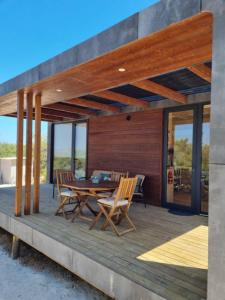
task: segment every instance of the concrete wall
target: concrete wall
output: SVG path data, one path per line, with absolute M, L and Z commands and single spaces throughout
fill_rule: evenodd
M 225 300 L 225 0 L 202 0 L 202 9 L 205 10 L 212 11 L 214 15 L 213 34 L 213 48 L 212 71 L 212 85 L 211 108 L 211 118 L 210 161 L 209 194 L 209 259 L 208 282 L 208 300 Z
M 0 184 L 16 184 L 16 158 L 1 158 L 0 161 Z M 24 185 L 25 183 L 25 158 L 23 161 L 23 177 L 22 181 Z

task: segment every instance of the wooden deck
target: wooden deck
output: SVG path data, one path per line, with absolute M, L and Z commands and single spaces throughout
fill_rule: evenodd
M 119 238 L 109 229 L 103 233 L 97 228 L 89 231 L 87 222 L 79 219 L 72 223 L 62 217 L 54 216 L 57 201 L 51 196 L 52 188 L 48 185 L 41 187 L 41 197 L 40 214 L 33 215 L 19 218 L 15 218 L 13 214 L 15 188 L 0 188 L 0 226 L 17 236 L 35 248 L 97 287 L 107 294 L 118 299 L 172 299 L 206 299 L 207 272 L 208 258 L 208 237 L 207 218 L 199 216 L 182 215 L 175 215 L 162 208 L 149 206 L 145 209 L 143 204 L 133 204 L 131 211 L 131 216 L 138 230 Z

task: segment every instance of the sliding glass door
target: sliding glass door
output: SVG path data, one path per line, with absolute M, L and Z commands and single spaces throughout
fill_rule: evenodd
M 208 213 L 208 199 L 209 155 L 209 138 L 210 116 L 210 105 L 200 105 L 190 106 L 184 109 L 179 108 L 167 110 L 165 114 L 165 125 L 164 162 L 164 187 L 163 200 L 165 205 L 174 208 L 181 208 L 199 213 Z
M 167 202 L 183 206 L 191 207 L 192 203 L 192 183 L 193 161 L 193 124 L 194 112 L 191 108 L 190 110 L 174 112 L 169 112 L 168 117 L 168 126 L 167 165 Z
M 58 170 L 72 170 L 77 178 L 86 177 L 87 158 L 87 122 L 82 122 L 78 123 L 70 123 L 54 124 L 54 135 L 53 140 L 54 138 L 53 157 L 53 171 Z

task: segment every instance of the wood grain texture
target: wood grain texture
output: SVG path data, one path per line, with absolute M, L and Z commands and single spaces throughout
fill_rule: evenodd
M 101 97 L 108 100 L 111 100 L 128 105 L 139 107 L 144 109 L 149 108 L 149 102 L 141 100 L 139 100 L 135 98 L 129 96 L 123 95 L 122 94 L 110 91 L 104 91 L 94 94 L 95 95 L 99 97 Z
M 25 197 L 24 208 L 24 212 L 25 216 L 30 214 L 31 200 L 31 186 L 32 166 L 32 131 L 33 111 L 33 95 L 34 94 L 31 93 L 27 94 L 27 96 L 26 103 L 27 101 L 26 108 L 26 121 L 27 119 L 26 128 L 26 164 L 25 185 Z
M 21 216 L 22 204 L 22 188 L 23 168 L 23 124 L 24 104 L 24 93 L 23 91 L 19 91 L 17 95 L 17 150 L 16 171 L 16 186 L 15 207 L 15 216 Z
M 89 109 L 86 109 L 74 107 L 61 103 L 56 103 L 46 106 L 46 107 L 52 110 L 54 110 L 64 112 L 77 114 L 81 115 L 90 116 L 96 116 L 96 113 L 93 111 Z
M 198 76 L 202 78 L 210 83 L 211 83 L 212 79 L 212 72 L 211 68 L 210 68 L 204 64 L 197 64 L 199 65 L 195 65 L 188 67 L 189 70 Z
M 141 81 L 133 83 L 131 84 L 133 85 L 144 90 L 151 92 L 155 94 L 160 95 L 171 100 L 173 100 L 183 104 L 187 103 L 187 96 L 184 95 L 178 92 L 166 87 L 154 82 L 150 80 L 144 80 L 142 81 Z
M 100 289 L 102 288 L 101 282 L 108 282 L 108 288 L 104 292 L 115 298 L 112 292 L 112 284 L 114 284 L 114 290 L 122 290 L 123 296 L 116 299 L 158 299 L 148 295 L 135 297 L 137 286 L 141 286 L 168 300 L 201 300 L 206 299 L 207 285 L 208 243 L 208 236 L 207 217 L 193 215 L 173 214 L 162 208 L 153 206 L 144 208 L 143 204 L 133 203 L 129 212 L 137 230 L 119 238 L 109 230 L 104 231 L 100 230 L 101 225 L 90 231 L 88 222 L 78 219 L 73 224 L 64 218 L 53 215 L 58 205 L 57 201 L 48 201 L 52 191 L 52 185 L 42 185 L 40 202 L 41 214 L 36 214 L 16 220 L 20 226 L 13 226 L 15 221 L 13 219 L 6 223 L 7 217 L 11 215 L 13 208 L 14 188 L 8 188 L 0 189 L 0 225 L 8 231 L 16 229 L 16 233 L 21 239 L 60 264 Z M 88 263 L 91 259 L 100 266 L 104 266 L 109 269 L 105 272 L 97 269 L 98 276 L 93 276 L 92 269 Z M 132 281 L 129 287 L 128 295 L 124 298 L 124 281 L 119 280 L 121 275 Z M 71 258 L 71 249 L 79 252 L 84 258 L 83 264 L 76 252 Z M 115 271 L 115 276 L 110 276 L 110 270 Z M 119 226 L 123 229 L 126 224 L 126 221 Z M 91 205 L 96 201 L 92 197 Z M 29 230 L 23 231 L 23 225 Z M 110 280 L 115 277 L 118 280 Z M 132 283 L 137 283 L 135 287 Z M 84 214 L 87 215 L 87 209 Z
M 80 106 L 91 108 L 95 109 L 109 112 L 113 112 L 115 113 L 120 111 L 120 108 L 114 106 L 101 103 L 91 100 L 76 98 L 77 99 L 72 99 L 67 101 L 67 103 L 68 103 Z
M 150 78 L 176 70 L 182 69 L 192 65 L 210 61 L 212 56 L 212 13 L 204 12 L 179 22 L 175 23 L 160 31 L 130 43 L 96 58 L 74 67 L 66 71 L 47 78 L 32 85 L 25 88 L 29 91 L 33 91 L 33 93 L 41 93 L 43 100 L 42 104 L 45 105 L 71 99 L 96 93 L 133 82 Z M 0 114 L 8 114 L 16 111 L 16 96 L 13 92 L 4 96 L 0 97 Z M 126 68 L 127 72 L 117 72 L 120 67 Z M 62 89 L 61 93 L 57 93 L 57 89 Z
M 39 212 L 39 208 L 40 188 L 40 162 L 41 142 L 41 94 L 40 96 L 39 94 L 35 96 L 35 137 L 34 156 L 34 195 L 33 210 L 34 214 Z
M 127 120 L 127 114 L 123 114 L 105 117 L 90 119 L 89 124 L 88 153 L 88 172 L 89 177 L 95 169 L 103 170 L 128 171 L 130 175 L 142 174 L 146 175 L 144 186 L 146 196 L 150 199 L 150 203 L 157 205 L 161 205 L 162 173 L 162 139 L 163 131 L 162 127 L 163 119 L 163 114 L 162 110 L 154 110 L 150 111 L 138 112 L 130 114 L 131 120 Z

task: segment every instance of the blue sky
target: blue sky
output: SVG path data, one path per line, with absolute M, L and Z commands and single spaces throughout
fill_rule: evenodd
M 1 42 L 0 53 L 0 83 L 1 83 L 19 74 L 49 58 L 79 43 L 111 26 L 125 18 L 159 1 L 156 0 L 35 0 L 0 0 L 0 38 Z M 0 142 L 5 142 L 14 143 L 16 140 L 16 120 L 11 118 L 6 118 L 0 117 Z M 42 134 L 47 135 L 47 124 L 42 124 Z

